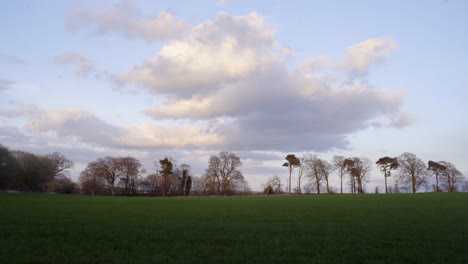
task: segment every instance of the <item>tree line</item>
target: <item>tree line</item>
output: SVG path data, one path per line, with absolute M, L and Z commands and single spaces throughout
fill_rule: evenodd
M 73 167 L 74 163 L 58 152 L 46 155 L 37 155 L 23 151 L 12 151 L 0 144 L 0 190 L 25 191 L 45 192 L 46 191 L 64 193 L 71 193 L 75 191 L 76 184 L 69 178 L 68 169 Z
M 268 194 L 287 193 L 303 193 L 300 180 L 304 177 L 309 179 L 306 192 L 310 192 L 315 191 L 318 195 L 322 192 L 331 193 L 335 193 L 329 185 L 330 175 L 334 174 L 339 178 L 340 184 L 340 188 L 339 192 L 343 194 L 343 182 L 347 180 L 350 193 L 366 193 L 365 188 L 370 179 L 370 173 L 372 169 L 373 163 L 369 158 L 355 157 L 334 156 L 332 161 L 328 161 L 320 158 L 317 155 L 307 154 L 300 158 L 293 154 L 288 154 L 285 159 L 283 166 L 287 168 L 289 176 L 286 188 L 282 184 L 279 176 L 272 176 L 264 185 L 264 193 Z M 463 189 L 468 192 L 468 182 L 459 170 L 452 163 L 445 161 L 436 162 L 431 160 L 426 164 L 414 154 L 406 152 L 397 157 L 390 157 L 386 156 L 379 159 L 375 162 L 376 166 L 383 174 L 385 186 L 385 193 L 392 192 L 410 192 L 415 193 L 423 188 L 437 192 L 443 191 L 454 192 Z M 291 178 L 294 170 L 297 170 L 297 187 L 292 191 L 291 189 L 292 185 Z M 392 188 L 387 185 L 387 178 L 391 177 L 394 172 L 395 184 Z M 375 192 L 378 192 L 377 186 Z
M 193 175 L 190 166 L 186 164 L 177 165 L 175 160 L 170 157 L 166 157 L 154 162 L 154 168 L 148 173 L 143 167 L 140 161 L 133 157 L 116 157 L 108 156 L 91 161 L 80 174 L 78 183 L 73 182 L 70 177 L 69 169 L 73 168 L 74 163 L 58 152 L 47 155 L 37 155 L 22 151 L 12 151 L 0 144 L 0 191 L 23 191 L 73 193 L 79 193 L 93 195 L 124 195 L 133 196 L 137 195 L 154 196 L 220 195 L 236 195 L 250 193 L 251 189 L 240 170 L 242 163 L 240 157 L 233 153 L 227 152 L 221 152 L 210 157 L 204 174 L 198 177 Z
M 252 193 L 240 169 L 242 165 L 240 157 L 231 152 L 222 152 L 209 158 L 207 167 L 201 176 L 194 176 L 188 164 L 178 164 L 170 156 L 154 161 L 154 168 L 148 173 L 139 160 L 132 157 L 114 157 L 108 156 L 91 161 L 80 174 L 78 184 L 72 181 L 68 170 L 74 167 L 74 163 L 58 152 L 46 155 L 36 155 L 28 152 L 16 150 L 12 151 L 0 144 L 0 190 L 69 193 L 79 193 L 93 195 L 114 195 L 177 196 L 200 195 L 235 195 Z M 416 192 L 422 190 L 438 192 L 442 191 L 453 192 L 463 190 L 468 192 L 468 182 L 459 170 L 452 163 L 444 161 L 430 161 L 426 164 L 413 153 L 404 153 L 398 157 L 383 157 L 373 163 L 369 158 L 336 156 L 330 161 L 323 159 L 316 155 L 306 154 L 300 158 L 293 154 L 286 155 L 283 165 L 287 170 L 289 178 L 284 187 L 279 176 L 272 176 L 264 185 L 264 194 L 290 193 L 343 193 L 345 188 L 349 188 L 350 193 L 366 193 L 366 185 L 370 180 L 370 173 L 375 164 L 382 173 L 385 184 L 385 192 Z M 340 183 L 339 190 L 329 184 L 331 177 L 337 177 Z M 296 188 L 292 189 L 292 172 L 298 173 Z M 394 185 L 389 187 L 386 180 L 394 175 Z M 300 182 L 308 179 L 305 185 Z

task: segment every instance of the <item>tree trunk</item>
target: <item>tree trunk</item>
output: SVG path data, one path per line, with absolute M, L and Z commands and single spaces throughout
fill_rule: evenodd
M 388 193 L 387 184 L 387 177 L 385 173 L 385 193 L 387 194 Z
M 291 181 L 292 167 L 290 167 L 289 170 L 289 176 L 288 189 L 288 193 L 291 194 Z
M 301 194 L 301 176 L 298 176 L 298 193 Z
M 341 186 L 340 193 L 343 194 L 343 176 L 341 173 L 340 178 L 340 184 Z
M 111 195 L 114 196 L 114 183 L 112 183 L 111 186 Z
M 436 172 L 436 192 L 439 192 L 438 183 L 438 175 Z
M 416 179 L 414 175 L 412 175 L 412 192 L 415 193 L 416 192 L 416 188 L 415 183 L 416 185 Z

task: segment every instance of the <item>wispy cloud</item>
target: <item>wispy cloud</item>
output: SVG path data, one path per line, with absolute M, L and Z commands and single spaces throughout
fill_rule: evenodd
M 169 11 L 163 11 L 157 16 L 147 16 L 138 10 L 134 3 L 129 1 L 123 1 L 103 10 L 93 10 L 75 9 L 70 12 L 67 22 L 68 29 L 75 31 L 85 27 L 92 27 L 95 34 L 100 34 L 117 33 L 129 39 L 143 39 L 150 42 L 159 41 L 163 41 L 180 37 L 183 34 L 189 29 L 189 25 L 182 21 L 178 21 Z
M 69 53 L 64 53 L 57 56 L 53 58 L 54 63 L 65 66 L 71 66 L 75 67 L 75 74 L 79 77 L 85 77 L 90 75 L 95 74 L 99 75 L 98 71 L 95 68 L 93 61 L 84 55 L 77 52 L 67 52 Z

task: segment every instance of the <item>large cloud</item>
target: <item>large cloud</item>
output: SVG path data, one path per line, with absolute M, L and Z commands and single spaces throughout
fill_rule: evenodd
M 277 54 L 263 52 L 268 48 L 273 48 L 274 41 L 273 36 L 273 30 L 266 25 L 264 18 L 255 13 L 244 16 L 233 16 L 223 12 L 218 15 L 214 20 L 202 23 L 192 29 L 189 39 L 172 42 L 168 45 L 164 45 L 155 57 L 146 61 L 142 65 L 133 67 L 120 77 L 122 81 L 138 83 L 148 88 L 151 92 L 186 97 L 196 94 L 205 96 L 218 89 L 221 84 L 249 78 L 264 67 L 278 60 Z
M 67 25 L 70 30 L 77 30 L 81 28 L 89 26 L 93 28 L 96 34 L 105 34 L 113 32 L 117 32 L 127 38 L 134 39 L 143 39 L 151 42 L 156 41 L 161 41 L 175 38 L 181 36 L 184 32 L 188 30 L 188 25 L 181 21 L 177 21 L 171 13 L 166 11 L 161 12 L 158 16 L 148 17 L 141 13 L 136 7 L 133 2 L 125 1 L 114 5 L 114 6 L 108 9 L 99 11 L 93 10 L 76 9 L 71 12 L 69 16 Z
M 288 55 L 275 39 L 274 31 L 261 15 L 254 13 L 243 16 L 235 16 L 222 12 L 214 19 L 194 27 L 187 39 L 175 41 L 164 45 L 154 57 L 137 66 L 131 68 L 120 76 L 122 81 L 141 85 L 154 94 L 166 96 L 165 103 L 156 105 L 145 112 L 156 119 L 203 120 L 211 124 L 212 131 L 225 138 L 223 147 L 234 149 L 278 150 L 327 150 L 331 148 L 346 148 L 348 135 L 371 126 L 403 127 L 412 123 L 413 119 L 401 110 L 405 95 L 404 90 L 388 91 L 377 89 L 371 85 L 367 79 L 369 71 L 374 65 L 383 63 L 385 59 L 396 47 L 395 41 L 389 38 L 369 39 L 348 47 L 343 58 L 335 60 L 324 55 L 306 60 L 295 69 L 288 68 Z

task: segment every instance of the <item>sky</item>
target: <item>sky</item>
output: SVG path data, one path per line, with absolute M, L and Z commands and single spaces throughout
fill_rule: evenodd
M 132 156 L 140 160 L 149 173 L 154 170 L 153 162 L 167 156 L 175 159 L 178 164 L 189 164 L 195 176 L 203 175 L 210 156 L 225 150 L 236 153 L 244 163 L 241 170 L 253 190 L 260 190 L 270 176 L 279 175 L 286 183 L 287 169 L 281 166 L 286 155 L 312 153 L 329 160 L 335 155 L 366 157 L 374 161 L 383 156 L 397 156 L 405 152 L 413 153 L 423 160 L 444 160 L 453 163 L 464 175 L 468 175 L 468 103 L 468 37 L 466 33 L 468 2 L 450 0 L 404 1 L 206 1 L 2 1 L 0 11 L 0 109 L 0 143 L 11 149 L 41 154 L 59 152 L 76 163 L 70 175 L 76 181 L 87 163 L 104 156 Z M 383 174 L 374 166 L 368 186 L 368 192 L 376 186 L 383 190 Z M 331 183 L 338 188 L 337 177 Z

